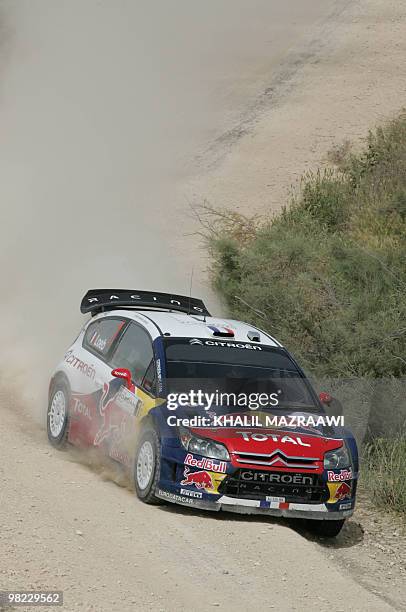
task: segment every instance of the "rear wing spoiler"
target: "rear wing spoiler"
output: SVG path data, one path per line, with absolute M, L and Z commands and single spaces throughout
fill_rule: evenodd
M 154 308 L 172 311 L 178 311 L 190 314 L 197 314 L 207 316 L 211 316 L 202 300 L 191 297 L 157 292 L 117 289 L 93 289 L 88 291 L 82 300 L 80 308 L 82 313 L 92 313 L 93 314 L 118 308 L 132 308 L 136 309 L 149 308 Z

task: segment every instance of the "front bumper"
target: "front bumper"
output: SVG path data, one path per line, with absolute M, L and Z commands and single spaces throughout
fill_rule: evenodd
M 189 497 L 178 492 L 158 488 L 156 495 L 159 498 L 169 502 L 200 510 L 217 511 L 224 511 L 242 514 L 252 514 L 290 518 L 322 520 L 341 520 L 350 517 L 354 511 L 353 507 L 345 510 L 337 511 L 327 509 L 326 504 L 302 504 L 296 503 L 282 504 L 282 508 L 278 502 L 266 502 L 258 500 L 253 500 L 233 498 L 222 496 L 215 500 L 211 501 Z

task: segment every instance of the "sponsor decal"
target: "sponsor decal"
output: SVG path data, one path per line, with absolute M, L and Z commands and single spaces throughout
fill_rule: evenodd
M 180 489 L 181 496 L 182 495 L 184 495 L 190 497 L 197 498 L 201 499 L 203 495 L 202 492 L 195 491 L 188 489 Z
M 156 361 L 156 368 L 158 384 L 158 393 L 161 393 L 163 389 L 162 375 L 162 371 L 161 360 L 158 358 Z
M 208 325 L 207 327 L 212 331 L 214 335 L 218 335 L 229 336 L 233 337 L 234 335 L 234 330 L 233 330 L 227 326 L 220 326 Z
M 275 483 L 287 484 L 310 485 L 314 485 L 314 479 L 312 475 L 302 474 L 300 473 L 294 474 L 263 472 L 257 472 L 249 470 L 245 470 L 241 472 L 240 478 L 244 481 L 256 482 Z
M 124 385 L 119 389 L 115 399 L 116 403 L 120 408 L 131 416 L 137 416 L 143 404 L 142 400 L 133 393 Z
M 202 340 L 195 338 L 189 340 L 189 345 L 213 346 L 219 346 L 223 347 L 244 349 L 262 351 L 261 347 L 257 345 L 246 343 L 241 343 L 228 341 L 208 340 Z
M 76 397 L 73 397 L 73 413 L 76 414 L 82 415 L 89 419 L 91 419 L 90 411 L 88 406 Z
M 191 504 L 193 503 L 193 499 L 180 495 L 175 494 L 168 491 L 163 491 L 165 490 L 158 489 L 157 494 L 161 497 L 176 502 Z
M 209 489 L 213 490 L 215 487 L 212 477 L 209 472 L 205 471 L 199 471 L 191 472 L 187 466 L 184 472 L 184 480 L 182 480 L 180 484 L 184 486 L 194 486 L 199 489 L 203 489 L 205 490 Z
M 110 383 L 104 383 L 103 390 L 99 403 L 99 411 L 101 418 L 101 425 L 94 438 L 94 445 L 98 446 L 107 438 L 121 429 L 124 436 L 124 426 L 123 422 L 125 419 L 120 424 L 113 422 L 114 416 L 117 412 L 116 400 L 120 392 L 123 385 L 122 380 L 118 378 L 114 378 Z
M 339 510 L 346 510 L 351 509 L 352 505 L 352 502 L 347 502 L 339 505 Z
M 65 362 L 75 368 L 83 374 L 91 379 L 95 379 L 95 367 L 91 366 L 84 362 L 74 355 L 73 351 L 71 350 L 66 353 L 65 358 Z
M 173 298 L 166 294 L 162 294 L 155 296 L 149 292 L 142 294 L 128 294 L 123 291 L 120 296 L 115 294 L 102 296 L 102 300 L 107 300 L 111 302 L 117 301 L 134 301 L 135 304 L 138 301 L 154 304 L 170 304 L 185 308 L 185 307 L 198 313 L 206 313 L 205 309 L 194 304 L 196 300 L 192 298 L 185 300 L 184 303 L 177 299 Z M 93 297 L 87 298 L 87 302 L 90 304 L 99 302 L 99 298 L 95 296 Z
M 110 429 L 111 437 L 111 445 L 108 453 L 110 457 L 126 466 L 127 467 L 131 467 L 131 459 L 128 452 L 122 450 L 122 445 L 124 440 L 126 436 L 127 424 L 127 418 L 128 417 L 124 416 L 121 421 L 119 425 Z
M 107 339 L 106 338 L 102 339 L 98 330 L 95 330 L 95 331 L 89 340 L 89 344 L 101 352 L 103 352 L 106 347 L 107 343 Z
M 127 467 L 131 467 L 131 460 L 128 454 L 128 453 L 123 452 L 118 449 L 114 447 L 110 450 L 109 455 L 110 457 L 126 466 Z
M 330 493 L 330 497 L 327 503 L 336 503 L 351 497 L 352 491 L 351 481 L 348 482 L 344 481 L 342 482 L 329 482 L 327 483 Z
M 89 340 L 89 345 L 91 346 L 99 352 L 105 354 L 109 351 L 108 350 L 119 333 L 125 324 L 125 321 L 115 321 L 116 329 L 109 333 L 108 337 L 103 337 L 100 333 L 100 331 L 96 328 Z
M 207 458 L 196 459 L 192 454 L 187 454 L 183 464 L 193 467 L 201 468 L 203 470 L 208 470 L 213 472 L 222 473 L 226 473 L 227 467 L 226 462 L 217 462 L 211 459 Z
M 351 496 L 351 485 L 345 482 L 342 482 L 338 488 L 335 493 L 335 498 L 339 500 L 347 498 Z
M 280 434 L 270 433 L 257 433 L 241 431 L 237 431 L 236 433 L 242 436 L 245 441 L 249 441 L 252 440 L 260 442 L 269 441 L 267 440 L 271 439 L 275 442 L 284 444 L 287 443 L 307 447 L 311 447 L 311 444 L 305 443 L 301 438 L 296 436 L 294 437 L 286 435 L 282 436 Z
M 285 501 L 285 497 L 267 496 L 266 497 L 266 501 L 269 502 L 284 503 Z
M 335 482 L 339 482 L 349 480 L 351 480 L 353 477 L 352 469 L 350 468 L 348 469 L 343 469 L 339 472 L 329 470 L 328 473 L 328 481 Z

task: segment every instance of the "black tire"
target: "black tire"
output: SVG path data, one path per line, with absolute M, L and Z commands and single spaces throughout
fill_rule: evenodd
M 161 455 L 160 440 L 157 433 L 154 429 L 148 429 L 142 432 L 138 440 L 134 463 L 133 476 L 136 494 L 141 501 L 148 504 L 157 505 L 161 503 L 155 494 L 160 474 L 160 463 Z M 151 474 L 147 484 L 145 485 L 141 479 L 138 468 L 138 463 L 140 458 L 140 454 L 149 442 L 148 450 L 152 451 L 153 457 L 152 461 L 153 465 Z
M 55 383 L 50 394 L 47 415 L 47 433 L 49 441 L 55 448 L 62 449 L 66 448 L 69 428 L 69 416 L 70 394 L 69 388 L 66 382 L 62 380 Z M 57 396 L 61 399 L 63 394 L 65 410 L 62 419 L 62 423 L 60 423 L 60 430 L 57 434 L 55 431 L 55 420 L 53 425 L 53 419 L 55 419 L 55 408 L 53 408 L 53 402 Z
M 307 524 L 308 530 L 317 535 L 322 537 L 326 537 L 330 538 L 335 537 L 339 534 L 345 522 L 345 518 L 340 520 L 308 520 Z

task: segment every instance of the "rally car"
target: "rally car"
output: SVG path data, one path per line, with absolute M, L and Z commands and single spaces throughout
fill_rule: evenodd
M 263 514 L 306 519 L 309 526 L 320 535 L 335 537 L 354 510 L 358 473 L 358 457 L 355 438 L 340 424 L 325 423 L 332 397 L 325 393 L 317 395 L 296 361 L 275 338 L 247 323 L 211 317 L 203 302 L 197 298 L 142 291 L 101 289 L 88 291 L 81 302 L 81 312 L 91 315 L 53 373 L 50 381 L 47 432 L 51 444 L 61 448 L 69 443 L 82 448 L 95 447 L 129 471 L 138 497 L 146 503 L 171 502 L 201 509 Z M 261 394 L 265 400 L 263 404 L 257 403 Z

